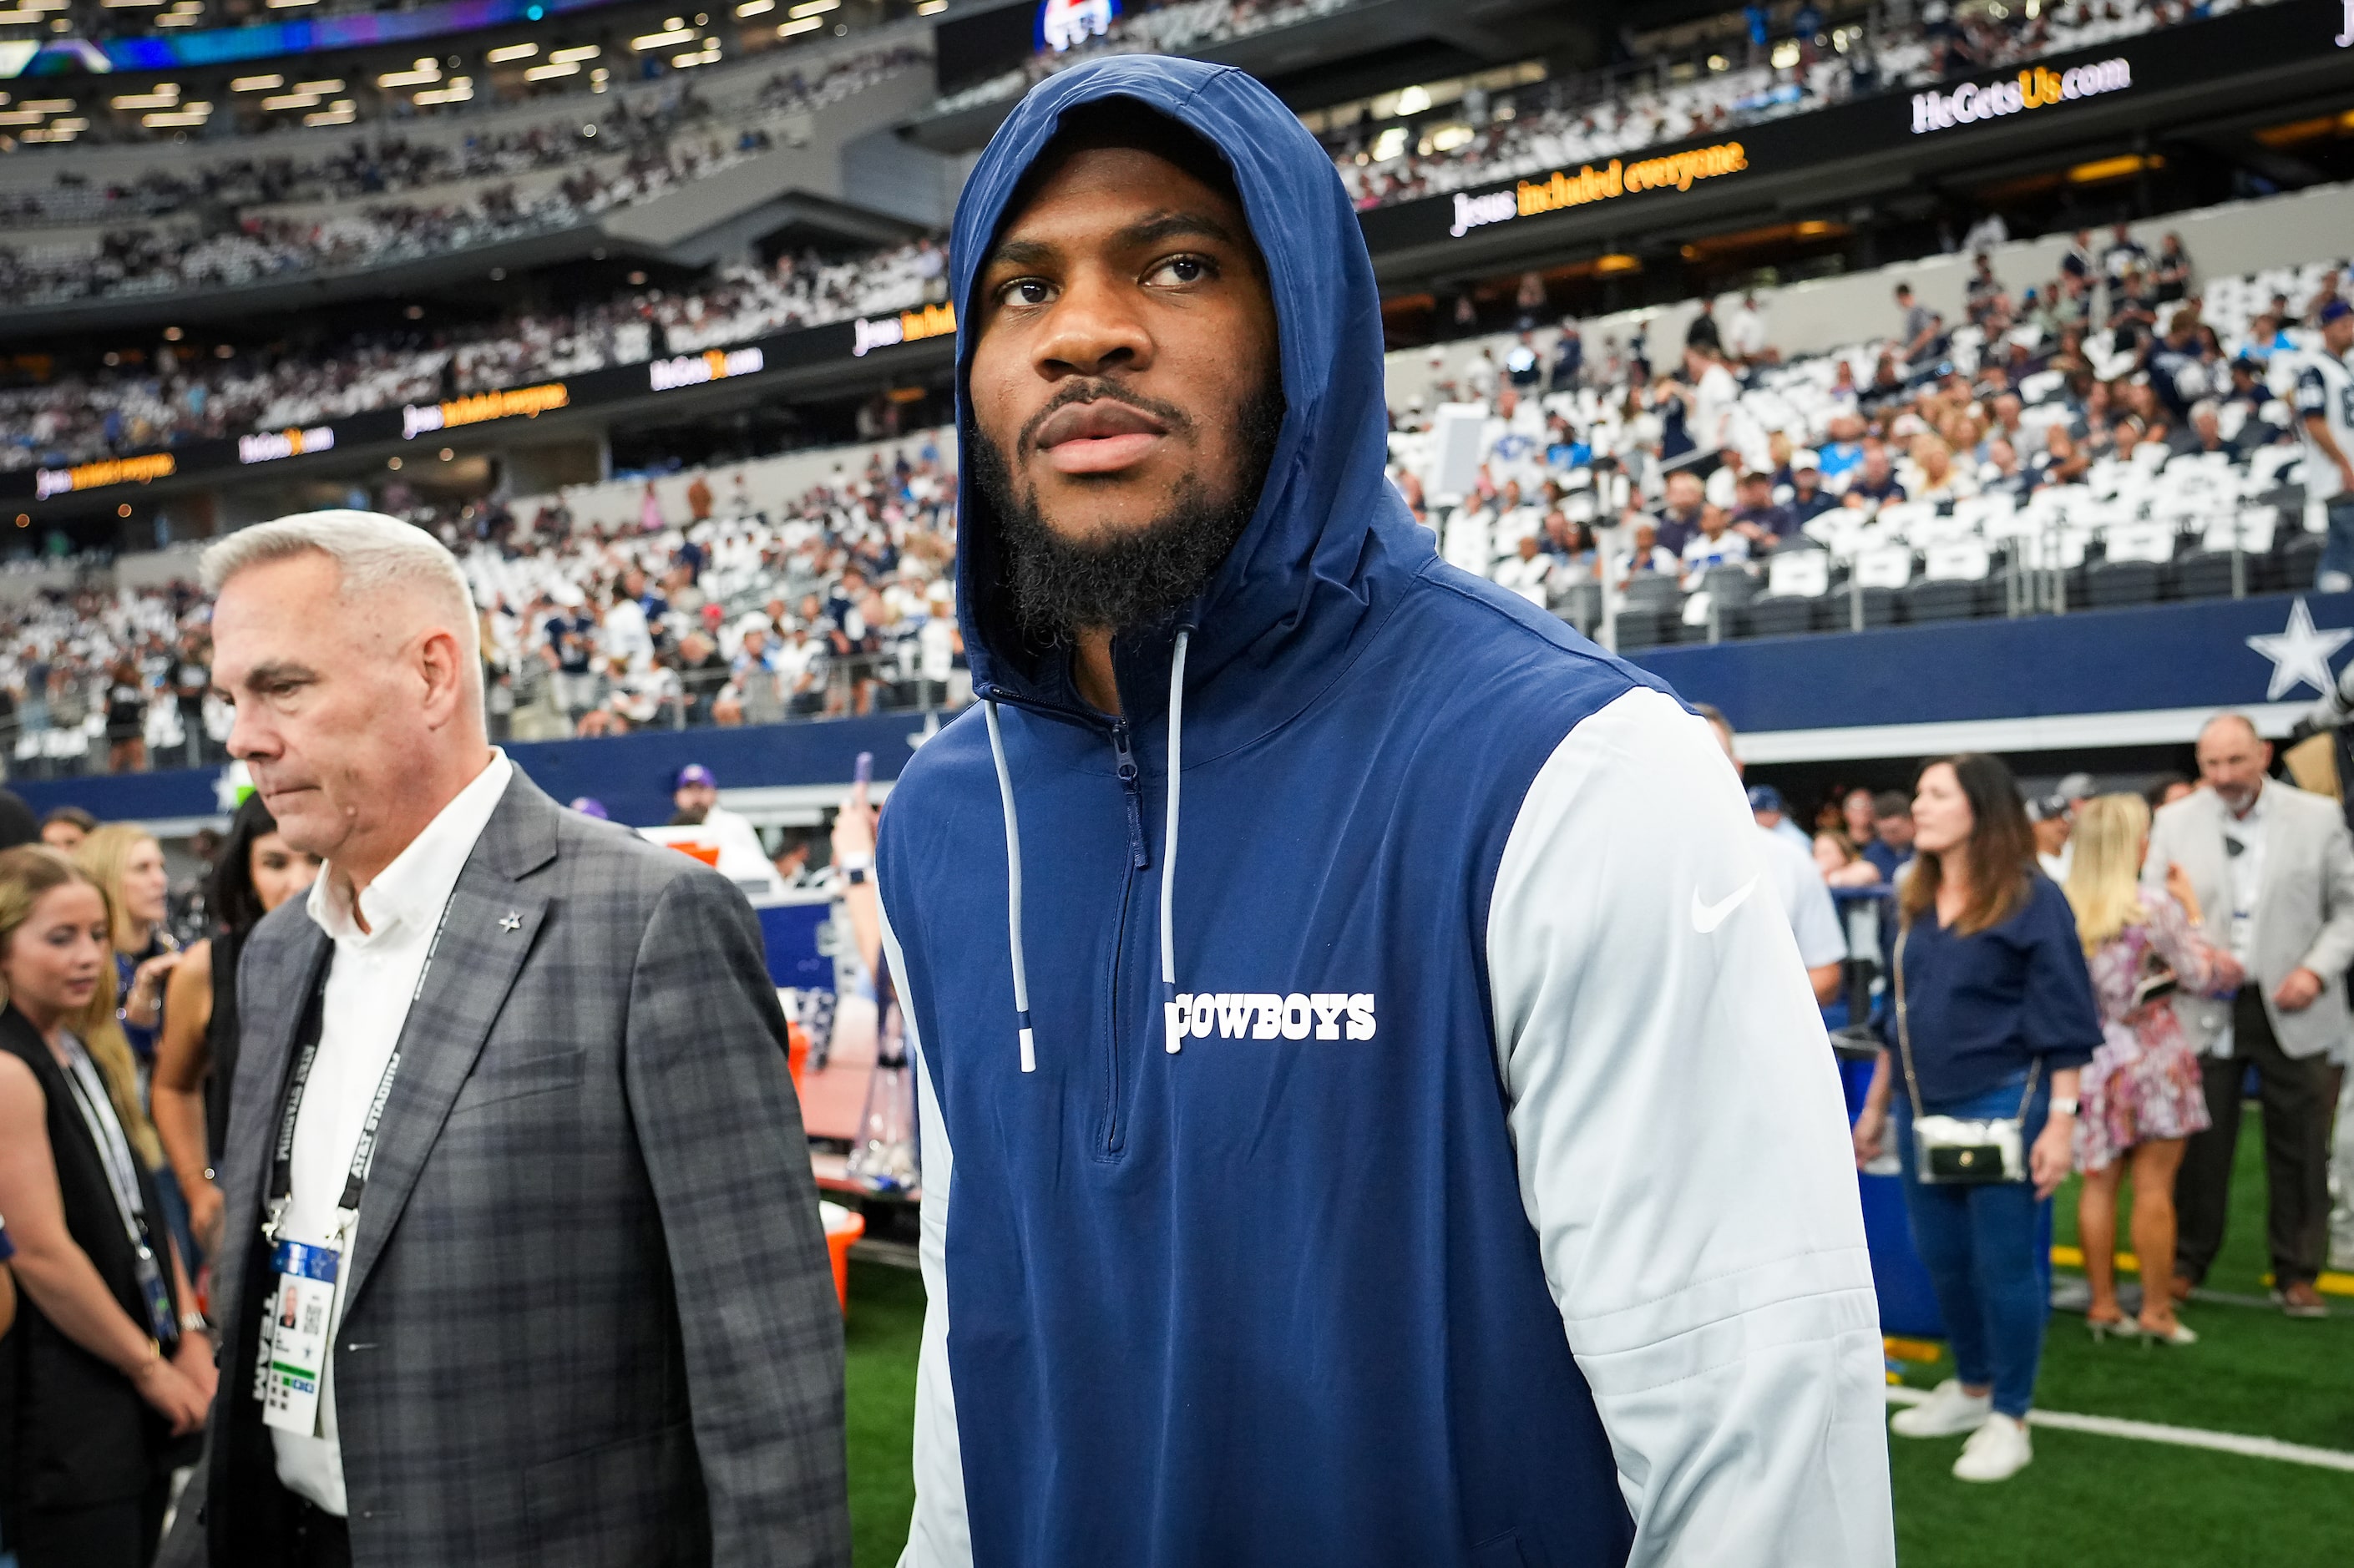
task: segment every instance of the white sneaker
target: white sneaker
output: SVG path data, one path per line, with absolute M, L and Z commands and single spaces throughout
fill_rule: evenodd
M 1972 1395 L 1966 1393 L 1958 1381 L 1949 1379 L 1940 1384 L 1925 1401 L 1897 1412 L 1891 1420 L 1891 1429 L 1900 1436 L 1925 1438 L 1946 1436 L 1973 1432 L 1988 1420 L 1992 1412 L 1990 1394 Z
M 1975 1482 L 1993 1482 L 2007 1479 L 2027 1466 L 2032 1459 L 2031 1443 L 2025 1422 L 2009 1416 L 1992 1414 L 1971 1435 L 1951 1471 L 1956 1478 Z

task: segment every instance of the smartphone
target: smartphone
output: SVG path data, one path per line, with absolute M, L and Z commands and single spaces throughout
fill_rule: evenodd
M 874 755 L 871 751 L 861 751 L 854 761 L 854 782 L 862 786 L 872 783 Z

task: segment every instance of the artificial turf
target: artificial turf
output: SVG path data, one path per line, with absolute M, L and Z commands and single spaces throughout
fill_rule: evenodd
M 2354 1478 L 2342 1471 L 2046 1428 L 2035 1432 L 2036 1462 L 2010 1481 L 1988 1487 L 1956 1482 L 1947 1472 L 1961 1441 L 1890 1439 L 1900 1562 L 1906 1568 L 2016 1568 L 2050 1562 L 2073 1568 L 2136 1568 L 2342 1561 Z M 2329 1321 L 2290 1321 L 2273 1309 L 2193 1301 L 2182 1316 L 2203 1338 L 2181 1350 L 2091 1341 L 2079 1316 L 2053 1314 L 2036 1402 L 2044 1408 L 2246 1435 L 2354 1453 L 2354 1301 L 2339 1298 Z M 908 1456 L 923 1300 L 918 1277 L 904 1269 L 854 1260 L 846 1337 L 851 1500 L 857 1568 L 891 1568 L 904 1544 L 913 1494 Z M 2256 1297 L 2264 1295 L 2264 1191 L 2259 1126 L 2253 1111 L 2241 1139 L 2226 1245 L 2207 1283 L 2215 1289 Z M 2073 1245 L 2073 1183 L 2058 1197 L 2056 1239 Z M 1906 1382 L 1926 1388 L 1951 1372 L 1944 1363 L 1908 1367 Z

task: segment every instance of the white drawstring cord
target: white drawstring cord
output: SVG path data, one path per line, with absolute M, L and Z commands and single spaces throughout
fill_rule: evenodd
M 1000 728 L 997 703 L 990 701 L 985 704 L 985 720 L 1000 789 L 1007 852 L 1009 887 L 1009 943 L 1013 989 L 1018 1019 L 1021 1070 L 1026 1074 L 1035 1072 L 1034 1040 L 1027 991 L 1022 920 L 1022 862 L 1015 800 Z
M 1160 895 L 1160 937 L 1164 1001 L 1165 1049 L 1170 1054 L 1180 1052 L 1188 1023 L 1177 1009 L 1173 919 L 1174 879 L 1180 820 L 1182 714 L 1184 672 L 1191 630 L 1180 629 L 1175 640 L 1169 699 L 1166 821 Z

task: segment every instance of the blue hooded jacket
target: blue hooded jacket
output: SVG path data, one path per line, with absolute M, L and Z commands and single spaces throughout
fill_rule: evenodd
M 1667 823 L 1706 863 L 1712 896 L 1756 874 L 1755 832 L 1713 739 L 1653 683 L 1520 599 L 1446 566 L 1384 476 L 1387 432 L 1378 295 L 1354 215 L 1328 157 L 1278 99 L 1237 70 L 1128 56 L 1064 72 L 1034 90 L 999 132 L 965 187 L 951 244 L 959 318 L 974 323 L 973 281 L 1019 180 L 1074 104 L 1125 95 L 1194 130 L 1227 158 L 1268 271 L 1288 410 L 1256 514 L 1204 594 L 1171 626 L 1115 640 L 1121 715 L 1090 710 L 1062 658 L 1024 658 L 996 600 L 998 527 L 964 463 L 957 581 L 979 705 L 924 744 L 889 799 L 877 857 L 888 953 L 919 1062 L 928 1314 L 916 1441 L 918 1500 L 907 1561 L 918 1565 L 1616 1564 L 1699 1539 L 1757 1540 L 1709 1562 L 1885 1562 L 1849 1544 L 1886 1531 L 1877 1335 L 1836 1086 L 1787 927 L 1763 899 L 1720 923 L 1764 993 L 1714 1056 L 1645 1033 L 1715 1027 L 1659 1001 L 1686 948 L 1602 907 L 1656 880 L 1681 920 L 1689 854 L 1632 855 L 1617 811 L 1690 809 L 1707 827 Z M 1723 1130 L 1781 1171 L 1657 1180 L 1626 1138 L 1691 1071 L 1726 1098 Z M 1775 1311 L 1776 1373 L 1713 1395 L 1761 1310 Z M 1610 761 L 1658 734 L 1673 765 L 1657 778 Z M 1691 1278 L 1721 1265 L 1744 1282 L 1691 1297 Z M 1699 1378 L 1690 1417 L 1659 1387 Z M 1584 841 L 1557 828 L 1577 812 L 1607 833 Z M 1560 897 L 1579 856 L 1593 885 Z M 1617 967 L 1625 988 L 1573 982 Z M 1836 1540 L 1837 1557 L 1785 1552 Z

